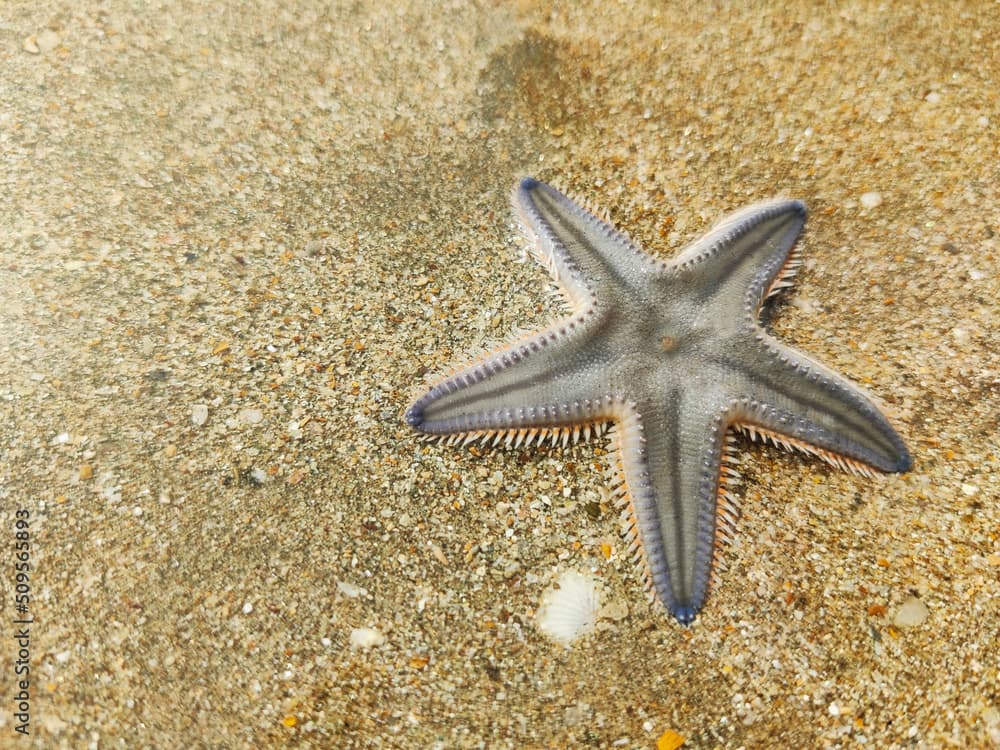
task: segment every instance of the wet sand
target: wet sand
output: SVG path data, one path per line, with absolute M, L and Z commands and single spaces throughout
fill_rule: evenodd
M 874 3 L 713 9 L 699 3 L 629 10 L 601 4 L 410 3 L 390 12 L 361 3 L 135 4 L 114 0 L 48 8 L 22 1 L 5 4 L 0 52 L 0 494 L 5 632 L 0 747 L 652 748 L 678 734 L 688 747 L 1000 747 L 1000 435 L 998 87 L 1000 7 L 986 3 L 927 3 L 907 13 Z M 546 325 L 555 311 L 542 269 L 519 260 L 508 194 L 521 174 L 556 181 L 599 206 L 649 250 L 667 258 L 729 211 L 776 194 L 805 200 L 811 211 L 801 249 L 806 263 L 769 323 L 779 337 L 864 385 L 883 402 L 916 458 L 912 473 L 867 481 L 812 459 L 741 441 L 743 518 L 718 584 L 694 626 L 684 629 L 649 604 L 623 546 L 601 469 L 603 440 L 566 449 L 482 450 L 420 443 L 401 416 L 427 376 L 521 330 Z M 604 609 L 593 633 L 564 648 L 539 633 L 535 617 L 547 585 L 569 569 L 599 580 Z M 29 617 L 29 737 L 18 735 L 15 619 Z M 14 609 L 17 512 L 30 518 L 30 600 L 21 615 Z

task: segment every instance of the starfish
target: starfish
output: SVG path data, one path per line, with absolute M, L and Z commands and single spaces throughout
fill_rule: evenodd
M 760 203 L 733 214 L 668 262 L 649 256 L 608 221 L 544 183 L 525 177 L 514 190 L 513 203 L 533 256 L 550 271 L 570 308 L 564 319 L 451 371 L 409 406 L 404 418 L 414 429 L 453 443 L 478 440 L 517 446 L 549 440 L 563 444 L 600 433 L 612 422 L 611 477 L 624 522 L 626 541 L 650 593 L 679 622 L 688 626 L 701 610 L 720 565 L 720 550 L 731 541 L 740 508 L 732 485 L 738 480 L 735 433 L 816 456 L 835 466 L 865 475 L 907 471 L 913 463 L 904 443 L 882 412 L 858 386 L 799 352 L 781 344 L 761 327 L 763 303 L 790 284 L 800 262 L 795 245 L 807 217 L 804 204 L 790 199 Z

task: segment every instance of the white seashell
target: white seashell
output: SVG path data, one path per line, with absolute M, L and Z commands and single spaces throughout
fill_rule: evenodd
M 536 620 L 539 628 L 545 635 L 566 646 L 592 629 L 596 622 L 600 603 L 600 594 L 595 580 L 574 570 L 563 571 L 556 583 L 548 588 L 543 594 Z

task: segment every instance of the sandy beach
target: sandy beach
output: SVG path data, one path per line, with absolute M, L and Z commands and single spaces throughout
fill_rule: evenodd
M 0 10 L 0 467 L 2 748 L 677 748 L 998 748 L 1000 740 L 1000 5 L 984 2 L 786 4 L 458 2 L 254 2 L 14 2 Z M 543 268 L 521 257 L 509 194 L 523 174 L 554 182 L 601 208 L 649 252 L 667 259 L 733 209 L 778 195 L 803 200 L 810 210 L 795 287 L 777 303 L 767 325 L 777 337 L 861 384 L 881 402 L 915 458 L 912 472 L 867 480 L 808 457 L 739 439 L 742 514 L 719 581 L 695 623 L 686 629 L 649 603 L 623 543 L 602 468 L 607 442 L 510 450 L 422 443 L 401 416 L 432 375 L 557 316 Z M 596 582 L 601 608 L 592 632 L 564 646 L 540 632 L 537 615 L 547 589 L 569 570 Z

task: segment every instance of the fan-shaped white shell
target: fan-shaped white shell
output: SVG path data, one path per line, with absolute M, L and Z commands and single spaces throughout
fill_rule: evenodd
M 569 645 L 575 640 L 591 630 L 596 622 L 600 603 L 600 594 L 595 580 L 591 577 L 572 570 L 562 572 L 556 582 L 543 593 L 537 619 L 537 625 L 544 634 L 563 645 Z

